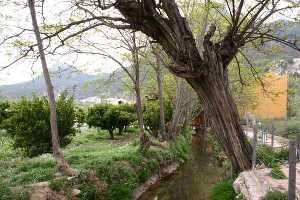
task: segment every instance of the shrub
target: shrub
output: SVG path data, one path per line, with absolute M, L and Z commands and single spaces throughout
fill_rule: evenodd
M 6 129 L 8 134 L 13 138 L 13 148 L 20 148 L 24 150 L 25 154 L 31 157 L 44 153 L 51 152 L 51 135 L 50 116 L 50 112 L 47 98 L 34 96 L 32 99 L 22 98 L 19 102 L 13 103 L 10 107 L 10 116 L 8 119 L 4 120 L 2 124 L 4 129 Z M 75 113 L 73 99 L 72 97 L 68 97 L 64 92 L 57 100 L 57 118 L 59 133 L 59 139 L 62 146 L 64 146 L 70 143 L 72 137 L 75 133 L 74 125 L 75 121 Z
M 148 101 L 144 103 L 143 109 L 144 117 L 144 121 L 146 128 L 152 135 L 156 137 L 158 136 L 158 132 L 160 128 L 160 110 L 159 101 L 155 101 L 151 100 L 153 101 Z M 169 101 L 165 101 L 164 104 L 165 122 L 170 121 L 172 117 L 172 109 L 171 104 Z
M 232 200 L 234 199 L 236 195 L 233 188 L 232 183 L 231 181 L 227 180 L 217 183 L 213 188 L 211 194 L 211 199 L 214 200 Z
M 87 124 L 91 127 L 95 127 L 103 129 L 108 131 L 112 139 L 114 138 L 114 133 L 113 135 L 114 130 L 118 128 L 119 130 L 120 135 L 124 129 L 136 120 L 135 118 L 135 114 L 133 112 L 133 106 L 127 104 L 123 105 L 123 104 L 119 105 L 101 104 L 97 104 L 90 108 L 89 108 L 87 116 Z
M 272 147 L 265 145 L 258 145 L 256 149 L 257 153 L 257 163 L 259 164 L 263 164 L 268 167 L 272 167 L 277 165 L 280 162 L 286 160 L 288 160 L 288 149 L 283 149 L 279 151 L 274 151 L 272 148 Z
M 75 110 L 75 115 L 76 127 L 79 128 L 86 122 L 86 114 L 85 110 L 79 107 L 76 107 Z
M 273 190 L 275 191 L 269 191 L 263 199 L 264 200 L 286 200 L 288 199 L 287 194 L 277 190 Z
M 300 133 L 300 122 L 295 120 L 290 120 L 287 125 L 288 127 L 287 126 L 288 130 L 288 134 L 292 136 Z
M 59 178 L 50 180 L 49 185 L 49 186 L 51 190 L 59 192 L 61 190 L 62 190 L 66 183 L 67 179 L 64 177 Z
M 0 128 L 1 130 L 1 125 L 2 121 L 3 121 L 9 117 L 9 106 L 10 106 L 8 102 L 6 101 L 2 102 L 0 102 Z
M 132 190 L 128 185 L 120 183 L 116 183 L 111 186 L 108 192 L 108 196 L 107 199 L 110 200 L 120 199 L 125 200 L 130 200 L 131 198 L 131 194 Z
M 275 167 L 274 165 L 270 173 L 271 177 L 275 178 L 276 179 L 283 179 L 287 178 L 281 169 L 279 165 L 275 165 Z
M 10 188 L 6 186 L 8 185 L 5 184 L 0 182 L 0 200 L 13 200 L 12 196 L 12 192 Z
M 134 108 L 134 106 L 129 104 L 121 104 L 117 106 L 114 106 L 114 109 L 116 109 L 118 113 L 118 118 L 116 127 L 118 128 L 119 132 L 120 135 L 123 131 L 125 129 L 134 122 L 136 121 L 136 114 Z

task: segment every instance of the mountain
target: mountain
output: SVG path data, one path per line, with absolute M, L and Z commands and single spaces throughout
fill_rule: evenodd
M 123 87 L 121 83 L 109 81 L 111 74 L 103 73 L 99 75 L 94 75 L 88 74 L 75 70 L 70 67 L 64 67 L 54 71 L 56 72 L 51 72 L 51 77 L 55 91 L 56 95 L 66 90 L 71 94 L 73 94 L 75 99 L 78 100 L 93 96 L 112 97 L 123 97 Z M 33 79 L 34 80 L 8 85 L 0 85 L 0 96 L 9 99 L 17 99 L 23 96 L 42 95 L 46 95 L 46 87 L 44 79 L 42 75 L 40 75 Z

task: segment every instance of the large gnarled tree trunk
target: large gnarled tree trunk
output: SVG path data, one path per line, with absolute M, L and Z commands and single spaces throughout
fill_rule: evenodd
M 181 16 L 178 8 L 174 0 L 168 0 L 161 1 L 160 9 L 164 11 L 167 17 L 159 13 L 153 0 L 134 1 L 124 0 L 117 0 L 115 6 L 122 14 L 133 29 L 141 31 L 151 37 L 163 47 L 166 52 L 173 60 L 173 65 L 167 66 L 169 70 L 178 77 L 185 78 L 198 95 L 205 110 L 209 115 L 212 127 L 217 139 L 222 146 L 226 154 L 231 161 L 236 171 L 251 169 L 251 153 L 252 149 L 247 140 L 240 125 L 238 112 L 228 89 L 227 67 L 236 54 L 239 47 L 235 44 L 239 39 L 237 35 L 230 34 L 230 30 L 225 38 L 220 43 L 214 43 L 210 40 L 215 31 L 215 27 L 211 25 L 211 28 L 206 34 L 203 41 L 204 52 L 202 57 L 197 48 L 195 40 L 185 18 Z

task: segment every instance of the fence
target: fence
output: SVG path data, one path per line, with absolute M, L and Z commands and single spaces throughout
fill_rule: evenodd
M 280 148 L 288 147 L 289 149 L 288 165 L 289 169 L 288 178 L 288 200 L 296 200 L 296 176 L 297 172 L 296 165 L 298 160 L 299 162 L 300 158 L 300 134 L 297 134 L 296 139 L 289 139 L 287 145 L 282 145 Z M 249 124 L 252 128 L 253 132 L 252 143 L 253 148 L 252 161 L 252 169 L 254 170 L 256 166 L 257 156 L 256 148 L 258 143 L 270 145 L 274 150 L 276 144 L 278 145 L 275 139 L 275 135 L 276 131 L 273 123 L 267 128 L 262 126 L 261 122 L 256 123 L 254 119 L 251 124 Z

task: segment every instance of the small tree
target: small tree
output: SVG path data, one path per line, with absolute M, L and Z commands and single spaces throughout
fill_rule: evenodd
M 134 108 L 134 106 L 129 104 L 121 104 L 115 107 L 116 110 L 117 108 L 118 116 L 117 126 L 119 133 L 120 136 L 124 130 L 131 124 L 137 120 Z
M 143 108 L 144 117 L 145 123 L 145 127 L 153 136 L 158 137 L 158 134 L 161 127 L 160 108 L 160 103 L 159 101 L 155 101 L 151 100 L 153 101 L 146 101 Z M 172 113 L 173 113 L 171 105 L 169 101 L 164 101 L 164 111 L 165 119 L 168 121 L 172 119 Z
M 98 104 L 94 106 L 90 108 L 89 108 L 87 116 L 87 124 L 91 127 L 97 127 L 108 131 L 110 135 L 111 139 L 114 139 L 114 130 L 118 128 L 119 130 L 120 135 L 125 128 L 125 127 L 129 125 L 136 120 L 135 115 L 133 111 L 133 105 L 132 108 L 128 105 L 121 105 L 115 106 L 117 105 L 102 104 Z
M 90 108 L 89 108 L 87 116 L 87 123 L 89 126 L 90 127 L 94 127 L 101 128 L 108 131 L 110 135 L 111 139 L 114 139 L 113 131 L 116 129 L 116 119 L 115 112 L 111 109 L 111 105 L 107 104 L 98 104 L 94 106 Z
M 49 120 L 50 112 L 48 102 L 46 97 L 36 97 L 36 96 L 31 99 L 23 98 L 18 102 L 11 105 L 10 110 L 10 117 L 2 122 L 3 128 L 7 130 L 8 134 L 14 139 L 14 148 L 20 148 L 24 150 L 25 154 L 31 157 L 39 155 L 43 153 L 48 153 L 52 152 L 51 132 L 50 119 Z M 72 137 L 75 133 L 74 125 L 75 121 L 75 113 L 74 109 L 73 98 L 68 97 L 62 94 L 57 101 L 58 127 L 60 131 L 59 139 L 62 146 L 64 146 L 70 143 Z

